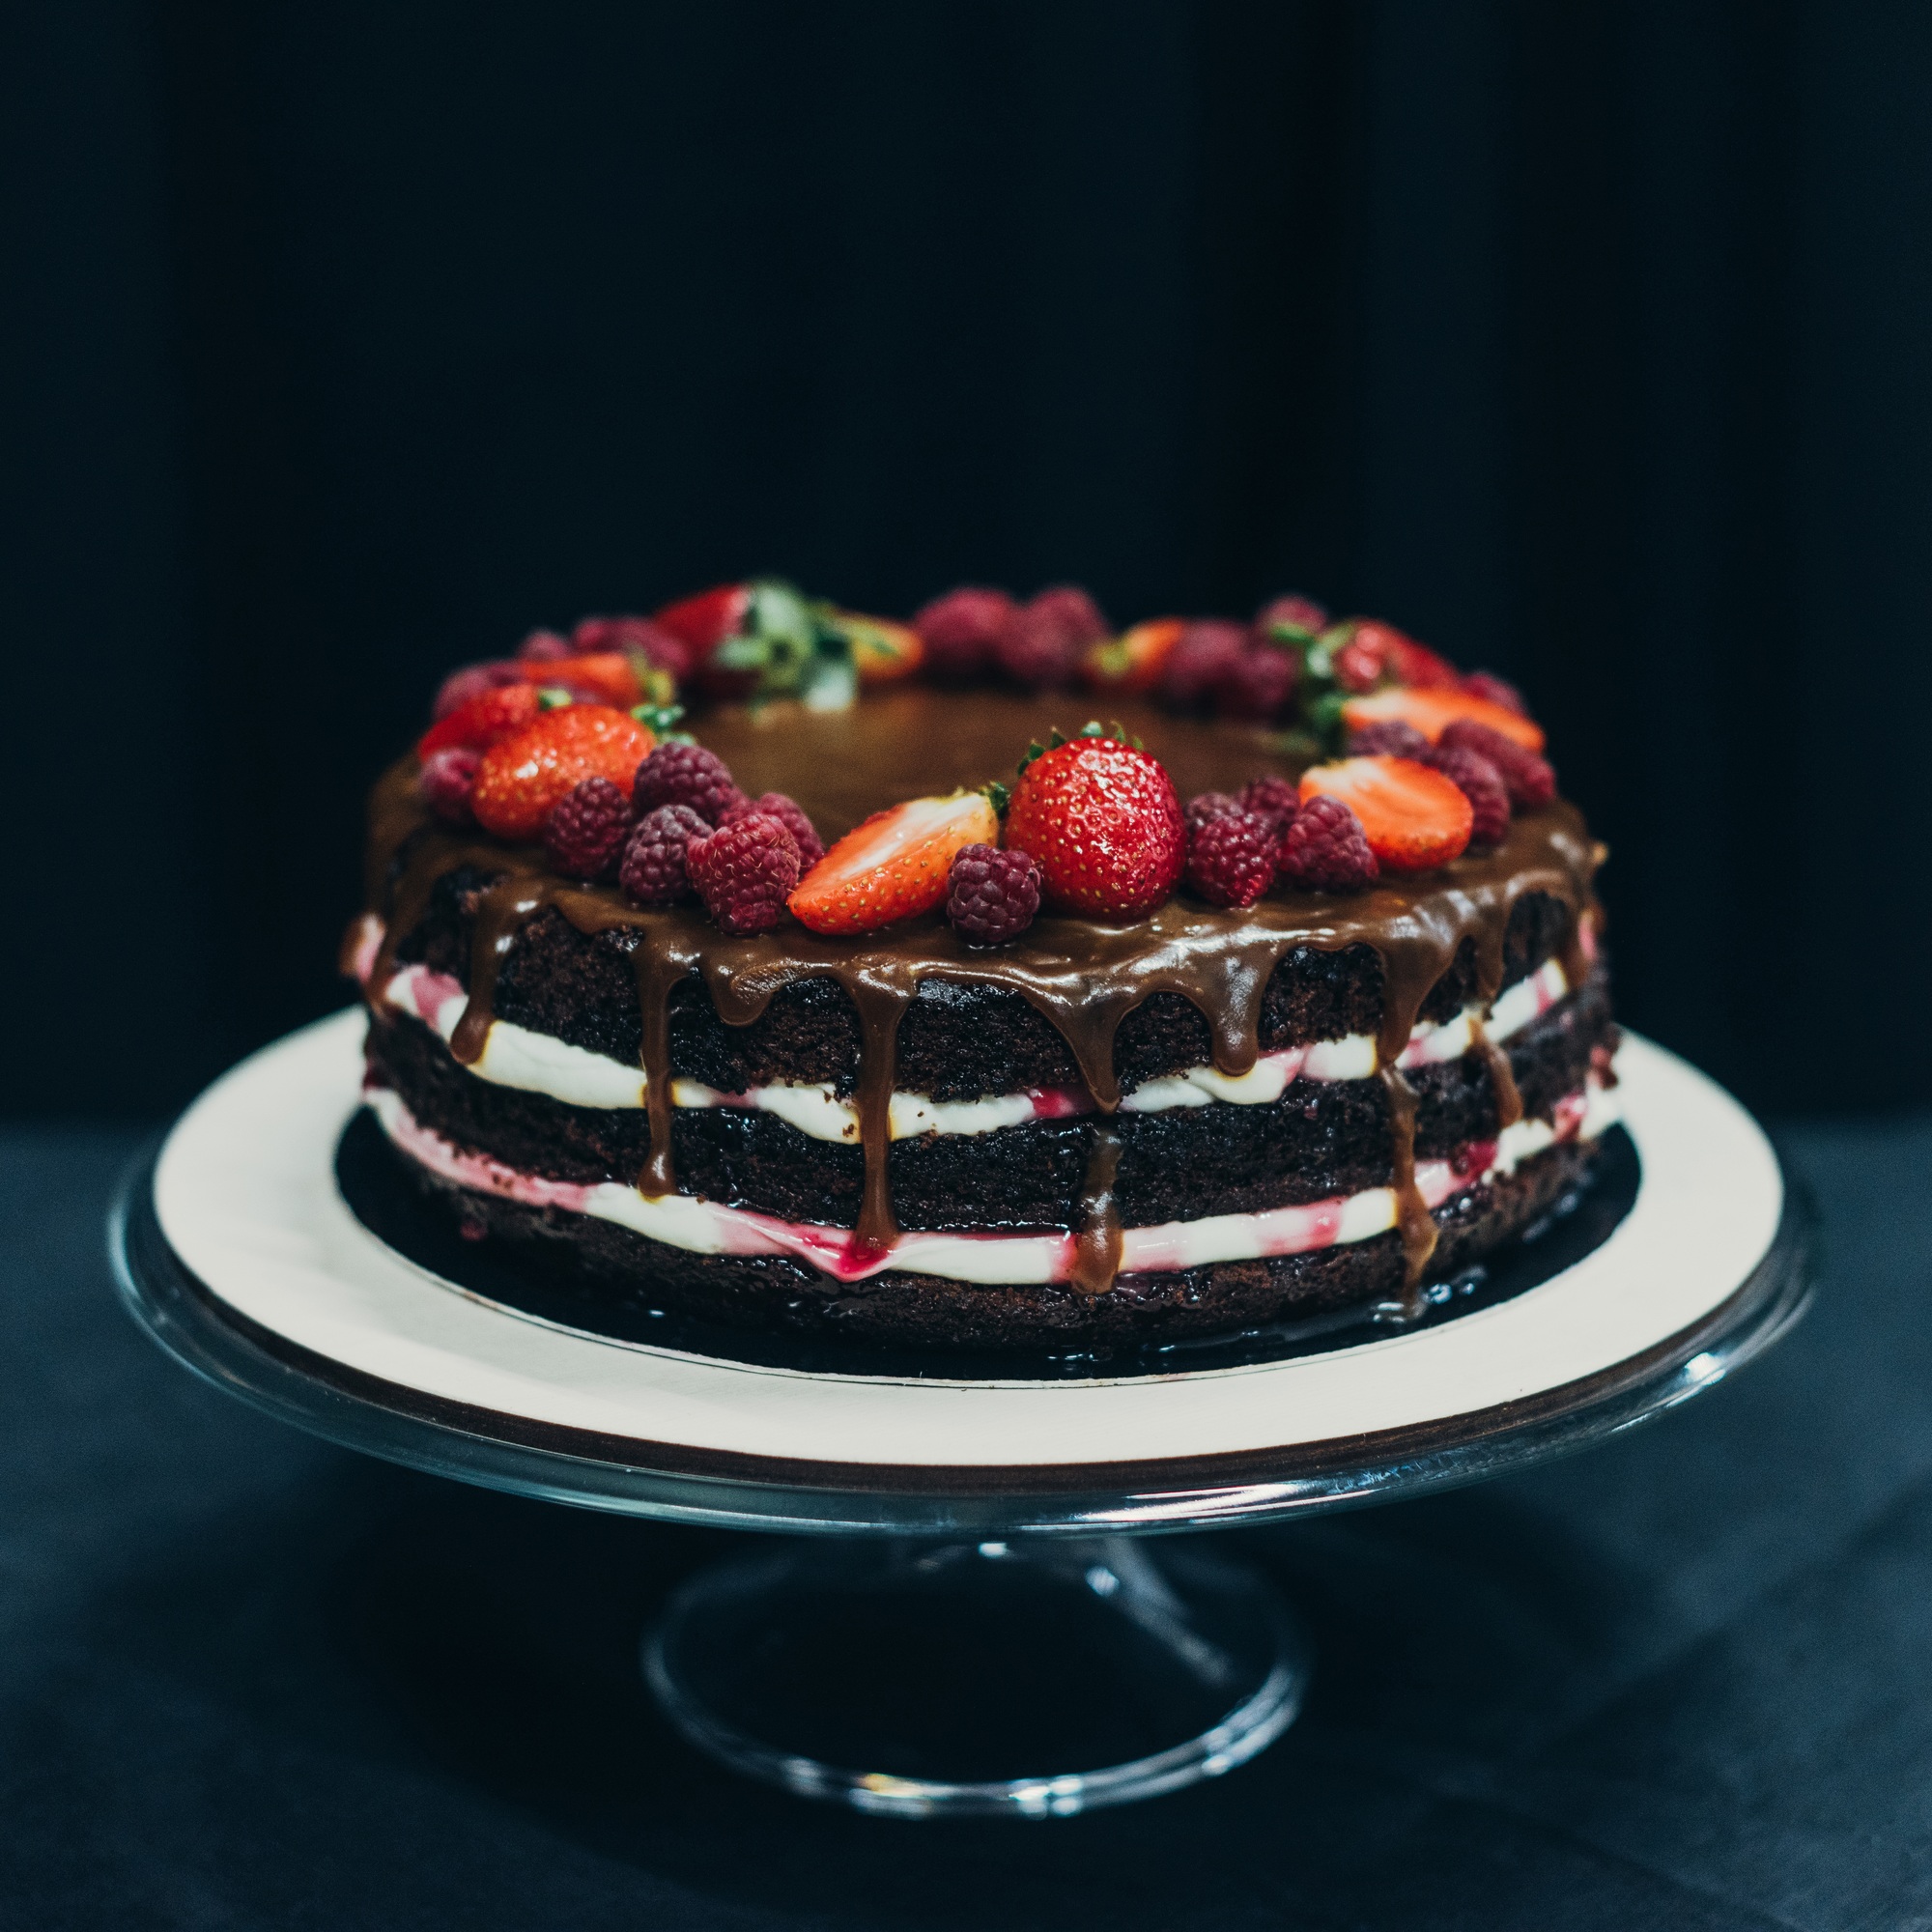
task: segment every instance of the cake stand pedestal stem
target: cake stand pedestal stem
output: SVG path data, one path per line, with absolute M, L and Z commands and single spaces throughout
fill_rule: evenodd
M 1116 1537 L 946 1542 L 849 1537 L 802 1541 L 704 1570 L 678 1591 L 644 1642 L 644 1674 L 659 1704 L 686 1738 L 724 1764 L 800 1794 L 888 1816 L 1059 1816 L 1168 1792 L 1231 1770 L 1271 1743 L 1296 1717 L 1309 1677 L 1306 1642 L 1272 1588 L 1248 1568 L 1169 1543 Z

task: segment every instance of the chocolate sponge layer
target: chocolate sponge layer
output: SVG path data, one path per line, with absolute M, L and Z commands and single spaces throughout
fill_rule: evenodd
M 1232 1331 L 1397 1296 L 1403 1286 L 1402 1254 L 1394 1234 L 1305 1254 L 1121 1277 L 1108 1293 L 1088 1298 L 1058 1285 L 983 1287 L 891 1268 L 859 1283 L 842 1283 L 782 1257 L 702 1256 L 667 1246 L 614 1224 L 555 1208 L 536 1208 L 455 1187 L 390 1148 L 413 1186 L 473 1237 L 503 1244 L 507 1255 L 539 1272 L 548 1286 L 567 1285 L 581 1297 L 581 1325 L 594 1329 L 616 1309 L 674 1308 L 739 1328 L 831 1333 L 877 1343 L 994 1350 L 1120 1347 Z M 1523 1228 L 1587 1177 L 1598 1152 L 1594 1144 L 1567 1143 L 1525 1161 L 1513 1175 L 1466 1191 L 1435 1212 L 1439 1240 L 1426 1279 L 1447 1279 Z
M 1018 993 L 930 979 L 923 980 L 897 1029 L 895 1087 L 945 1100 L 1040 1087 L 1081 1086 L 1077 1065 L 1059 1032 Z M 856 1085 L 860 1047 L 858 1013 L 832 980 L 804 979 L 778 991 L 759 1019 L 741 1029 L 725 1025 L 695 978 L 672 994 L 670 1061 L 675 1073 L 728 1093 L 776 1082 L 829 1083 L 842 1095 Z M 500 972 L 495 1002 L 497 1016 L 633 1065 L 640 1059 L 641 1030 L 631 953 L 639 937 L 633 928 L 586 937 L 550 909 L 523 928 Z M 1382 968 L 1372 948 L 1357 946 L 1331 952 L 1308 947 L 1289 952 L 1269 980 L 1259 1024 L 1262 1052 L 1273 1052 L 1320 1039 L 1376 1033 L 1382 1014 Z M 1116 1039 L 1115 1064 L 1122 1090 L 1213 1060 L 1210 1033 L 1203 1013 L 1179 994 L 1156 993 L 1122 1020 Z M 399 961 L 419 961 L 468 983 L 472 909 L 490 875 L 464 867 L 439 881 L 423 919 L 397 948 Z M 1503 984 L 1514 984 L 1552 955 L 1565 927 L 1565 909 L 1548 895 L 1531 894 L 1517 901 L 1506 931 Z M 1422 1006 L 1423 1019 L 1447 1021 L 1476 995 L 1474 948 L 1467 943 Z
M 1122 1149 L 1116 1192 L 1122 1224 L 1140 1226 L 1307 1203 L 1388 1183 L 1392 1178 L 1391 1126 L 1385 1089 L 1376 1081 L 1297 1081 L 1272 1105 L 1226 1103 L 1114 1117 Z M 524 1172 L 580 1183 L 636 1180 L 650 1150 L 644 1110 L 584 1108 L 481 1080 L 454 1062 L 440 1037 L 416 1018 L 394 1013 L 372 1026 L 368 1058 L 377 1080 L 395 1088 L 419 1121 L 463 1150 L 487 1154 Z M 1008 1232 L 1074 1227 L 1095 1122 L 1089 1117 L 1030 1122 L 979 1135 L 930 1135 L 892 1143 L 888 1161 L 895 1211 L 904 1229 Z M 772 1114 L 724 1107 L 673 1111 L 673 1149 L 679 1190 L 795 1221 L 851 1227 L 858 1216 L 865 1163 L 859 1146 L 813 1139 Z M 1516 1035 L 1505 1049 L 1527 1115 L 1546 1118 L 1557 1100 L 1580 1088 L 1593 1053 L 1614 1041 L 1606 988 L 1600 976 Z M 1418 1097 L 1417 1156 L 1446 1157 L 1499 1131 L 1496 1099 L 1488 1064 L 1475 1054 L 1410 1072 Z

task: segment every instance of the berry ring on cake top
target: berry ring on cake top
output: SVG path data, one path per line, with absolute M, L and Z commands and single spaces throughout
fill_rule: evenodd
M 611 1302 L 680 1308 L 723 1323 L 973 1349 L 1130 1347 L 1362 1306 L 1401 1317 L 1577 1186 L 1614 1110 L 1613 1028 L 1592 876 L 1605 854 L 1556 789 L 1542 729 L 1504 679 L 1460 669 L 1389 625 L 1278 597 L 1250 623 L 1162 616 L 1117 632 L 1084 591 L 956 589 L 897 623 L 753 580 L 677 601 L 649 617 L 595 617 L 448 676 L 414 752 L 386 772 L 372 796 L 368 901 L 344 952 L 370 1008 L 367 1099 L 404 1173 L 467 1233 Z

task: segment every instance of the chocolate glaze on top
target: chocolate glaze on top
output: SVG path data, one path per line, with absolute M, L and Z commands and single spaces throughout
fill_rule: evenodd
M 1239 1075 L 1256 1064 L 1263 995 L 1276 965 L 1295 948 L 1373 947 L 1382 962 L 1384 988 L 1378 1053 L 1393 1123 L 1393 1167 L 1411 1300 L 1434 1247 L 1435 1226 L 1413 1180 L 1414 1094 L 1395 1065 L 1429 993 L 1466 941 L 1474 943 L 1478 997 L 1487 1006 L 1501 986 L 1509 914 L 1525 895 L 1547 894 L 1569 909 L 1561 958 L 1573 987 L 1584 980 L 1583 917 L 1598 917 L 1590 882 L 1605 854 L 1567 802 L 1514 820 L 1501 847 L 1353 895 L 1272 893 L 1247 911 L 1214 909 L 1183 894 L 1130 925 L 1045 914 L 1018 940 L 995 950 L 968 949 L 936 913 L 854 939 L 821 938 L 793 922 L 749 939 L 725 936 L 698 907 L 641 911 L 612 887 L 581 885 L 551 873 L 541 851 L 441 826 L 423 807 L 410 757 L 386 773 L 372 794 L 367 904 L 385 929 L 368 989 L 373 1000 L 392 973 L 397 947 L 423 917 L 438 879 L 466 865 L 494 877 L 477 903 L 466 1009 L 451 1045 L 458 1061 L 474 1062 L 488 1037 L 497 974 L 525 923 L 550 906 L 584 934 L 633 929 L 652 1149 L 639 1186 L 652 1196 L 672 1191 L 668 1005 L 677 984 L 696 975 L 724 1022 L 742 1027 L 758 1018 L 776 991 L 804 977 L 837 980 L 859 1012 L 862 1045 L 857 1096 L 867 1179 L 855 1239 L 886 1246 L 896 1235 L 886 1171 L 896 1028 L 923 979 L 1016 990 L 1062 1033 L 1098 1111 L 1074 1285 L 1092 1294 L 1110 1287 L 1121 1245 L 1111 1179 L 1119 1145 L 1103 1120 L 1120 1105 L 1113 1038 L 1123 1016 L 1157 991 L 1181 994 L 1207 1017 L 1218 1069 Z M 806 808 L 829 843 L 869 812 L 909 797 L 1008 778 L 1030 741 L 1055 724 L 1074 731 L 1091 712 L 1089 701 L 907 689 L 866 698 L 850 713 L 812 716 L 791 706 L 708 716 L 696 728 L 750 793 L 783 790 Z M 1168 767 L 1183 799 L 1205 789 L 1232 790 L 1278 764 L 1258 733 L 1110 704 Z M 1521 1112 L 1505 1056 L 1478 1032 L 1505 1122 Z

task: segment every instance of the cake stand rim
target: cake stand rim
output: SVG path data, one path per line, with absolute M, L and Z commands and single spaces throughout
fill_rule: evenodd
M 599 1434 L 429 1394 L 332 1359 L 258 1324 L 204 1285 L 169 1243 L 155 1208 L 153 1183 L 164 1134 L 130 1162 L 109 1214 L 108 1248 L 118 1293 L 137 1324 L 177 1362 L 261 1411 L 359 1452 L 474 1484 L 598 1509 L 718 1526 L 830 1534 L 1156 1533 L 1227 1526 L 1388 1501 L 1472 1483 L 1579 1450 L 1650 1420 L 1721 1381 L 1782 1337 L 1806 1312 L 1816 1286 L 1816 1212 L 1807 1195 L 1785 1175 L 1782 1214 L 1771 1245 L 1733 1293 L 1683 1328 L 1620 1362 L 1572 1381 L 1488 1407 L 1355 1436 L 1135 1462 L 1001 1464 L 835 1463 Z

